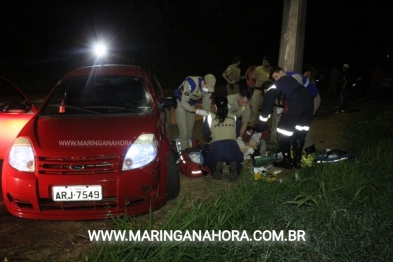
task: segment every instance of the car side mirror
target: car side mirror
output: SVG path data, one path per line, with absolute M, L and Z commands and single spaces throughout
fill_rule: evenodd
M 165 108 L 169 108 L 173 107 L 176 108 L 177 104 L 176 99 L 173 97 L 166 97 L 164 98 L 163 98 L 162 102 L 162 106 Z
M 14 102 L 8 103 L 0 107 L 2 112 L 7 113 L 28 113 L 33 105 L 29 105 L 24 101 L 22 102 Z

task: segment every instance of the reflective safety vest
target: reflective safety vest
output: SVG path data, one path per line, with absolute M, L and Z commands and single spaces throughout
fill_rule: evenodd
M 236 140 L 236 118 L 233 114 L 229 113 L 228 114 L 224 121 L 225 122 L 219 123 L 219 118 L 216 118 L 216 115 L 212 113 L 207 116 L 207 120 L 211 131 L 211 138 L 212 138 L 211 142 L 213 142 L 223 140 Z
M 292 77 L 288 75 L 282 77 L 276 81 L 270 86 L 266 92 L 261 114 L 259 118 L 261 121 L 266 122 L 270 116 L 270 112 L 272 111 L 275 101 L 284 97 L 285 101 L 284 105 L 285 105 L 283 114 L 277 128 L 277 132 L 286 136 L 292 136 L 296 131 L 303 132 L 308 132 L 313 110 L 313 99 L 309 91 L 304 88 L 305 87 Z

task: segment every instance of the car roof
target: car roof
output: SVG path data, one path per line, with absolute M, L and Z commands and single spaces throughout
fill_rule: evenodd
M 132 76 L 136 76 L 141 77 L 145 75 L 146 75 L 146 71 L 141 68 L 142 67 L 131 65 L 110 64 L 107 64 L 103 65 L 98 65 L 79 68 L 73 70 L 67 73 L 63 78 L 67 78 L 80 76 L 99 75 L 115 75 Z

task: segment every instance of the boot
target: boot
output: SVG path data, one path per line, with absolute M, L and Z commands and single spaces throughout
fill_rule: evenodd
M 228 178 L 229 182 L 233 182 L 237 181 L 238 177 L 239 173 L 238 175 L 238 171 L 237 162 L 236 161 L 232 161 L 231 163 L 230 161 L 230 172 Z
M 309 154 L 316 153 L 316 149 L 314 144 L 312 144 L 312 145 L 304 149 L 304 151 L 307 153 L 305 154 Z
M 303 152 L 304 142 L 306 141 L 302 140 L 295 140 L 292 142 L 293 156 L 294 156 L 293 163 L 294 168 L 299 169 L 301 168 L 302 150 Z
M 213 179 L 216 180 L 221 180 L 223 167 L 223 162 L 219 161 L 216 164 L 215 169 L 213 175 Z
M 293 161 L 291 157 L 291 145 L 289 141 L 283 141 L 285 142 L 280 142 L 280 149 L 282 153 L 283 157 L 282 161 L 275 161 L 273 162 L 273 166 L 287 169 L 292 169 L 293 167 Z

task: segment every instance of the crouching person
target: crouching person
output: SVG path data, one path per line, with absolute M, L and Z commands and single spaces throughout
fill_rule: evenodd
M 210 141 L 209 149 L 206 158 L 207 165 L 214 171 L 213 178 L 219 180 L 222 176 L 222 171 L 224 163 L 230 166 L 230 173 L 228 178 L 230 182 L 236 181 L 241 170 L 244 157 L 236 141 L 236 118 L 233 114 L 228 112 L 228 100 L 226 96 L 219 95 L 215 99 L 216 112 L 210 114 L 205 118 L 203 126 L 203 132 L 205 140 Z
M 283 110 L 281 118 L 277 126 L 278 140 L 280 149 L 283 156 L 283 160 L 272 163 L 276 166 L 288 169 L 295 168 L 301 168 L 301 156 L 305 141 L 306 136 L 308 132 L 314 108 L 314 98 L 306 88 L 292 77 L 284 75 L 277 80 L 267 89 L 262 107 L 262 112 L 260 118 L 261 121 L 267 121 L 271 113 L 276 100 L 278 101 Z M 293 160 L 291 156 L 291 145 L 293 152 Z

